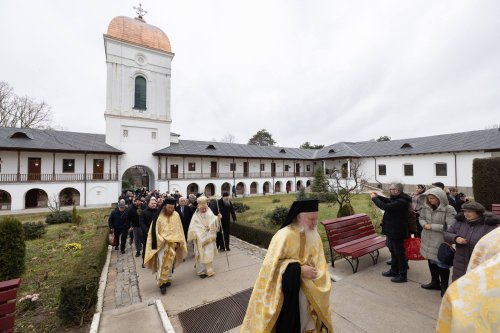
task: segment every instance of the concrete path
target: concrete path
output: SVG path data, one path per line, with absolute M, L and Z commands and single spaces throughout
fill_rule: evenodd
M 149 332 L 167 332 L 162 325 L 160 318 L 153 304 L 160 299 L 176 333 L 184 332 L 177 316 L 180 312 L 230 296 L 253 286 L 265 254 L 264 250 L 232 237 L 231 242 L 231 250 L 228 254 L 229 269 L 227 263 L 225 253 L 219 253 L 215 263 L 216 276 L 201 280 L 195 273 L 192 255 L 182 264 L 175 268 L 172 285 L 168 288 L 166 296 L 161 295 L 151 271 L 141 267 L 142 258 L 134 258 L 135 251 L 128 246 L 125 255 L 113 250 L 104 302 L 104 307 L 99 332 L 134 332 L 138 330 Z M 378 265 L 373 265 L 370 256 L 361 257 L 359 270 L 355 275 L 346 260 L 337 260 L 335 268 L 330 268 L 330 273 L 334 280 L 331 296 L 332 315 L 335 332 L 355 333 L 360 332 L 388 333 L 392 332 L 419 333 L 434 332 L 441 299 L 438 291 L 429 291 L 421 289 L 419 284 L 428 282 L 429 274 L 426 261 L 410 262 L 409 283 L 395 284 L 380 274 L 389 268 L 384 262 L 390 257 L 387 249 L 382 249 Z M 238 327 L 228 332 L 235 333 L 240 331 Z

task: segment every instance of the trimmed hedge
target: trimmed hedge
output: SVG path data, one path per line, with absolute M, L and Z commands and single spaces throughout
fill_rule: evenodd
M 71 222 L 72 216 L 70 215 L 72 214 L 67 211 L 57 211 L 48 215 L 45 222 L 48 224 L 58 224 Z
M 5 217 L 0 222 L 0 281 L 7 280 L 20 277 L 24 271 L 25 267 L 25 257 L 26 249 L 24 237 L 24 231 L 22 223 L 17 219 L 10 217 Z
M 106 259 L 108 246 L 108 228 L 97 228 L 96 234 L 88 244 L 83 248 L 79 263 L 74 268 L 72 272 L 61 285 L 60 300 L 57 315 L 67 324 L 78 324 L 82 322 L 84 318 L 91 316 L 93 307 L 97 301 L 97 294 L 99 286 L 100 275 Z
M 245 211 L 250 209 L 250 206 L 243 204 L 245 203 L 239 202 L 233 202 L 233 207 L 236 212 L 240 213 L 244 213 Z
M 472 181 L 474 197 L 474 200 L 484 205 L 487 210 L 491 210 L 493 204 L 500 204 L 500 157 L 492 157 L 494 158 L 475 159 L 473 160 Z
M 239 221 L 231 225 L 231 234 L 241 239 L 250 243 L 267 249 L 275 232 L 271 229 L 260 226 Z
M 41 221 L 37 222 L 27 222 L 23 224 L 23 225 L 25 240 L 31 240 L 39 238 L 46 233 L 45 223 Z

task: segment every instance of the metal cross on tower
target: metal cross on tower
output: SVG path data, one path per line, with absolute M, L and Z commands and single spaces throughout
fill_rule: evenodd
M 139 2 L 138 6 L 133 6 L 133 9 L 135 9 L 139 19 L 143 19 L 143 16 L 147 14 L 147 10 L 146 12 L 142 7 L 142 3 Z

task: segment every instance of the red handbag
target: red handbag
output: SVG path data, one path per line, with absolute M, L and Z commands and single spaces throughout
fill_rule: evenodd
M 406 256 L 407 261 L 408 260 L 424 260 L 427 258 L 422 257 L 420 253 L 420 246 L 421 242 L 420 238 L 414 237 L 414 235 L 410 235 L 412 236 L 404 240 L 404 244 Z

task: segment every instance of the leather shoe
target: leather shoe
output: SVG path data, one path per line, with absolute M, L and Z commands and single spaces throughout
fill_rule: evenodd
M 441 288 L 440 283 L 435 281 L 431 281 L 431 282 L 427 284 L 423 284 L 422 283 L 421 288 L 429 290 L 441 290 Z
M 391 281 L 391 282 L 398 283 L 402 283 L 407 282 L 407 277 L 401 274 L 398 274 L 398 275 L 392 278 Z
M 125 250 L 121 250 L 121 254 L 125 254 Z
M 387 261 L 386 262 L 387 265 L 392 265 L 392 260 L 389 260 Z
M 199 274 L 200 278 L 204 279 L 205 278 L 209 275 L 205 274 L 200 274 L 200 276 Z
M 395 277 L 399 275 L 395 272 L 391 270 L 389 270 L 382 273 L 382 275 L 386 277 Z
M 167 290 L 167 288 L 166 284 L 164 284 L 160 286 L 160 291 L 162 295 L 165 295 Z
M 135 255 L 135 257 L 140 257 L 141 256 L 141 252 L 139 251 L 137 251 Z

